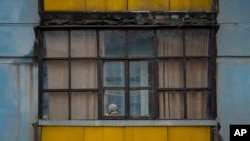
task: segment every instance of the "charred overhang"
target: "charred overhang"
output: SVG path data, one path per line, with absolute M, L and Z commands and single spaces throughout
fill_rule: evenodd
M 41 20 L 40 26 L 59 25 L 69 25 L 73 26 L 84 25 L 163 25 L 167 26 L 190 25 L 217 25 L 217 12 L 46 12 L 42 11 L 39 12 Z

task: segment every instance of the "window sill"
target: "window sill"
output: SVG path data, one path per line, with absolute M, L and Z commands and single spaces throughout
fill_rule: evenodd
M 43 126 L 98 126 L 132 126 L 130 127 L 135 126 L 217 126 L 217 121 L 215 120 L 39 120 L 38 123 L 38 125 Z

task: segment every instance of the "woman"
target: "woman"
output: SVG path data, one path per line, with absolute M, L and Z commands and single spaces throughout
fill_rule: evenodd
M 107 108 L 107 115 L 110 116 L 118 116 L 118 108 L 116 104 L 110 104 Z

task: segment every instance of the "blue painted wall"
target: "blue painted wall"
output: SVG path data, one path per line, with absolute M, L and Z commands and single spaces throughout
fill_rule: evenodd
M 229 128 L 230 124 L 250 124 L 250 109 L 249 111 L 250 103 L 250 37 L 250 8 L 249 10 L 250 0 L 219 0 L 220 4 L 220 12 L 218 16 L 218 20 L 220 24 L 220 28 L 217 37 L 218 52 L 217 65 L 217 78 L 218 112 L 218 121 L 220 121 L 222 127 L 220 133 L 225 141 L 229 141 Z
M 34 56 L 33 51 L 35 38 L 34 29 L 39 23 L 37 0 L 0 0 L 0 127 L 0 141 L 33 141 L 34 137 L 32 123 L 37 121 L 38 102 L 37 95 L 37 86 L 38 74 L 37 65 L 32 58 Z

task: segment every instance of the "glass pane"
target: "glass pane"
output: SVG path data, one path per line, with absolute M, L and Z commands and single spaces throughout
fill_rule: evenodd
M 47 120 L 49 119 L 49 94 L 47 93 L 43 93 L 43 115 L 42 119 Z
M 184 117 L 184 97 L 183 92 L 161 92 L 159 95 L 159 118 L 164 119 L 183 119 Z
M 134 117 L 145 116 L 150 116 L 150 111 L 151 105 L 150 100 L 152 92 L 149 90 L 131 90 L 130 93 L 130 116 Z
M 44 113 L 43 117 L 44 119 L 57 120 L 67 120 L 69 118 L 68 101 L 68 95 L 67 93 L 59 92 L 52 92 L 48 93 L 45 93 L 44 96 L 44 102 L 43 100 L 44 106 Z
M 104 84 L 102 85 L 106 86 L 113 87 L 120 87 L 125 86 L 125 69 L 124 62 L 104 62 L 103 66 L 104 68 L 103 67 L 104 73 L 104 80 L 103 78 Z
M 44 88 L 53 89 L 67 89 L 68 87 L 69 80 L 68 67 L 68 62 L 66 61 L 48 61 L 44 63 L 44 76 L 43 74 L 44 80 Z
M 186 55 L 189 56 L 206 56 L 208 55 L 209 43 L 209 30 L 204 30 L 199 29 L 201 30 L 186 30 L 185 35 L 185 39 Z
M 74 88 L 97 88 L 97 62 L 95 61 L 81 61 L 77 60 L 79 61 L 72 61 L 71 64 L 71 87 Z
M 158 56 L 183 56 L 183 31 L 181 30 L 159 30 L 157 31 L 158 45 Z
M 162 88 L 183 88 L 184 86 L 184 73 L 183 62 L 182 60 L 174 59 L 169 59 L 167 60 L 160 60 L 159 63 L 159 87 Z
M 71 118 L 74 119 L 97 119 L 98 107 L 97 108 L 98 103 L 97 98 L 97 93 L 93 92 L 75 92 L 71 94 L 71 112 Z
M 101 31 L 100 34 L 100 56 L 111 57 L 124 57 L 125 55 L 125 31 L 111 30 L 113 31 Z
M 68 57 L 68 32 L 66 31 L 46 31 L 45 33 L 44 31 L 45 41 L 45 47 L 44 56 L 49 57 Z
M 125 94 L 124 90 L 105 90 L 104 93 L 104 110 L 103 108 L 105 116 L 124 116 L 125 114 Z M 117 115 L 115 114 L 110 113 L 113 112 L 113 107 L 114 109 L 116 105 L 117 109 L 117 113 L 118 111 Z
M 186 68 L 187 78 L 186 77 L 187 82 L 186 83 L 188 88 L 207 87 L 208 87 L 208 59 L 202 59 L 196 58 L 198 59 L 187 59 L 187 64 Z
M 202 91 L 200 92 L 196 92 L 192 91 L 194 92 L 188 92 L 187 95 L 187 111 L 188 119 L 209 119 L 211 114 L 209 108 L 210 110 L 209 103 L 209 93 L 207 92 Z
M 81 30 L 77 30 L 75 31 L 71 31 L 71 56 L 74 57 L 96 57 L 97 55 L 97 44 L 96 31 L 87 30 L 85 31 Z
M 139 87 L 143 87 L 152 86 L 152 80 L 153 68 L 153 64 L 152 62 L 142 61 L 134 61 L 129 63 L 129 74 L 130 82 L 130 86 Z
M 128 38 L 127 36 L 128 41 L 127 45 L 128 49 L 128 56 L 138 57 L 139 56 L 151 57 L 154 56 L 154 48 L 155 44 L 154 37 L 154 32 L 152 31 L 139 31 L 132 30 L 128 31 Z

